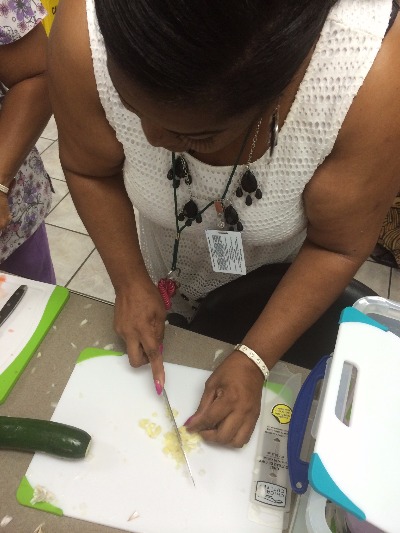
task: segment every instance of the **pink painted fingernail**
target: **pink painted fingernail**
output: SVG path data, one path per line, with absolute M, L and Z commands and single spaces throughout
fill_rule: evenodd
M 154 382 L 157 394 L 159 395 L 163 394 L 162 393 L 163 388 L 159 380 L 154 380 Z
M 163 352 L 163 344 L 160 344 L 159 348 L 159 352 L 162 356 Z
M 192 416 L 188 418 L 186 422 L 184 423 L 184 427 L 185 426 L 189 425 L 193 418 L 193 414 Z

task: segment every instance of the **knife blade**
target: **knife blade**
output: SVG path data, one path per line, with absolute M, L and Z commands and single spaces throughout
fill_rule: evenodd
M 195 483 L 191 468 L 185 451 L 183 445 L 181 436 L 179 432 L 173 412 L 167 395 L 165 388 L 163 388 L 163 397 L 170 417 L 172 422 L 177 439 L 180 446 L 181 451 L 185 460 L 187 468 L 194 486 L 195 486 Z
M 0 327 L 6 321 L 16 308 L 24 296 L 27 290 L 27 285 L 20 285 L 9 298 L 5 304 L 0 311 Z

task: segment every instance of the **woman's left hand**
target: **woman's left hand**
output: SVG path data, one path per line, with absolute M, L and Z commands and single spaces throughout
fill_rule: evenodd
M 9 223 L 11 220 L 11 214 L 9 208 L 7 195 L 1 192 L 0 193 L 0 231 L 4 229 Z
M 235 351 L 223 361 L 206 382 L 205 389 L 197 411 L 185 424 L 188 431 L 198 432 L 207 441 L 237 447 L 241 447 L 248 442 L 252 434 L 259 415 L 262 390 L 264 378 L 258 367 L 241 352 Z

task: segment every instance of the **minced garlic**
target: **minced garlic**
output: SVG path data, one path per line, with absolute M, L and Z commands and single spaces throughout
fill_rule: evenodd
M 175 461 L 178 466 L 185 461 L 182 453 L 178 439 L 175 433 L 171 431 L 164 434 L 164 442 L 163 453 L 172 457 Z M 179 428 L 180 434 L 184 451 L 188 453 L 196 449 L 200 446 L 202 439 L 200 435 L 196 433 L 189 433 L 184 425 Z
M 168 419 L 171 420 L 171 415 L 166 405 L 165 407 L 165 413 Z M 179 413 L 175 408 L 172 408 L 172 413 L 175 419 L 176 419 Z
M 139 427 L 143 428 L 146 432 L 149 437 L 154 439 L 155 438 L 159 436 L 162 430 L 161 426 L 157 425 L 156 423 L 152 422 L 148 419 L 141 419 L 139 422 Z
M 163 434 L 164 440 L 163 453 L 175 460 L 177 466 L 180 466 L 185 460 L 181 450 L 179 441 L 174 431 L 169 431 Z M 180 434 L 184 451 L 188 453 L 199 448 L 201 444 L 202 440 L 201 436 L 196 433 L 189 433 L 184 425 L 179 428 Z M 139 420 L 138 424 L 147 434 L 151 438 L 155 439 L 160 435 L 162 430 L 161 426 L 147 418 Z M 178 413 L 177 409 L 172 409 L 174 417 L 177 417 Z M 169 411 L 166 409 L 167 418 L 170 419 Z M 155 417 L 158 413 L 153 413 L 152 416 Z

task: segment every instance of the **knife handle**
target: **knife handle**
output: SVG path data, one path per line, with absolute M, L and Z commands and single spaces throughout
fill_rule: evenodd
M 13 293 L 8 299 L 4 306 L 0 310 L 0 327 L 6 321 L 13 312 L 20 302 L 25 294 L 27 290 L 27 285 L 20 285 Z
M 302 494 L 307 490 L 308 484 L 308 475 L 309 463 L 300 459 L 303 442 L 316 389 L 319 382 L 324 379 L 326 370 L 327 363 L 331 356 L 325 356 L 320 360 L 307 377 L 298 395 L 294 405 L 288 433 L 288 460 L 289 474 L 292 490 L 298 494 Z

